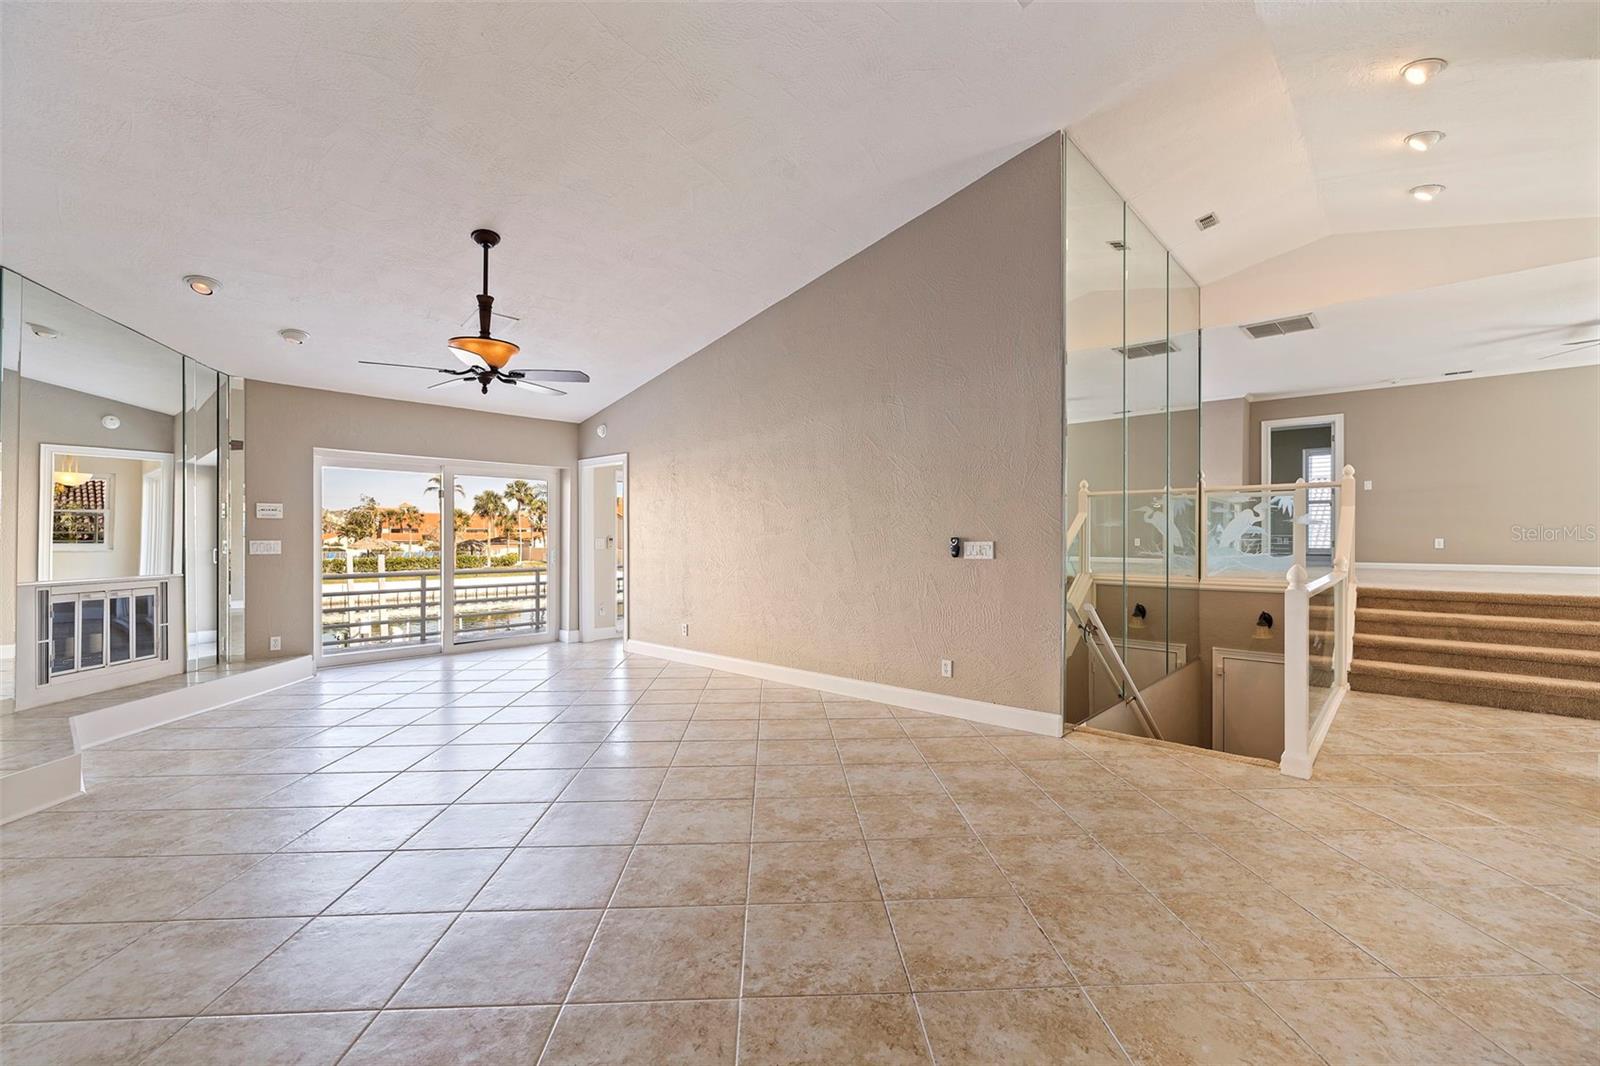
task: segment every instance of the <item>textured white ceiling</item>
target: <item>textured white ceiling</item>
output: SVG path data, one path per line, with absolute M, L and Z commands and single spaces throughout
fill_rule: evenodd
M 1041 137 L 1169 71 L 1193 49 L 1213 50 L 1254 25 L 1252 9 L 1188 5 L 892 5 L 132 4 L 4 4 L 4 260 L 19 271 L 220 368 L 266 379 L 574 420 L 596 411 L 902 224 Z M 468 231 L 483 224 L 503 232 L 492 279 L 498 308 L 522 321 L 509 335 L 527 352 L 518 365 L 584 368 L 595 379 L 563 400 L 511 393 L 423 392 L 431 376 L 357 367 L 360 358 L 452 365 L 443 343 L 471 313 L 479 274 Z M 221 278 L 221 294 L 202 301 L 178 284 L 191 271 Z M 274 335 L 285 325 L 310 330 L 312 343 L 293 349 Z
M 1595 4 L 999 4 L 4 4 L 0 254 L 14 268 L 201 360 L 251 377 L 570 420 L 594 412 L 916 215 L 1055 128 L 1067 127 L 1196 276 L 1208 283 L 1331 234 L 1595 216 Z M 566 398 L 424 390 L 431 376 L 357 367 L 360 358 L 452 365 L 442 343 L 471 317 L 478 265 L 466 232 L 482 224 L 502 231 L 492 287 L 526 353 L 517 365 L 581 367 L 595 379 Z M 1416 91 L 1394 80 L 1400 62 L 1443 53 L 1453 65 L 1437 83 Z M 1397 146 L 1400 135 L 1430 126 L 1450 132 L 1440 151 L 1419 157 Z M 222 278 L 221 295 L 202 301 L 178 283 L 190 271 Z M 1403 194 L 1421 180 L 1449 184 L 1445 199 L 1422 208 Z M 312 344 L 293 349 L 275 336 L 286 325 L 310 330 Z M 1216 210 L 1224 224 L 1202 235 L 1191 219 Z

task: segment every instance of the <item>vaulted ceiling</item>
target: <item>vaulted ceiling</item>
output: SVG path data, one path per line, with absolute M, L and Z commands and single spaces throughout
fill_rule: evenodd
M 1234 320 L 1416 293 L 1595 256 L 1598 10 L 1589 4 L 532 4 L 5 4 L 2 8 L 4 157 L 0 161 L 0 255 L 9 266 L 194 357 L 248 377 L 574 420 L 615 400 L 1055 129 L 1066 128 Z M 424 390 L 430 377 L 358 367 L 358 358 L 452 365 L 442 343 L 470 320 L 478 257 L 466 234 L 480 224 L 502 231 L 492 286 L 528 365 L 583 368 L 595 379 L 564 398 Z M 1360 239 L 1412 268 L 1356 294 Z M 1444 76 L 1419 90 L 1396 79 L 1401 62 L 1436 53 L 1452 60 Z M 1446 129 L 1440 149 L 1420 156 L 1398 145 L 1412 129 Z M 179 283 L 190 272 L 221 278 L 219 295 L 201 300 Z M 1482 269 L 1418 251 L 1450 244 L 1475 248 Z M 1427 180 L 1449 186 L 1441 200 L 1420 206 L 1404 190 Z M 1590 320 L 1570 296 L 1545 317 Z M 309 330 L 306 347 L 283 344 L 281 327 Z M 1211 210 L 1222 223 L 1201 233 L 1192 219 Z

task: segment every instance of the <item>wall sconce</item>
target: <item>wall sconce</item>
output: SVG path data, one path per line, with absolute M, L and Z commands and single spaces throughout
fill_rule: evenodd
M 1263 611 L 1258 615 L 1254 631 L 1254 640 L 1270 640 L 1272 636 L 1272 631 L 1274 624 L 1273 616 L 1269 612 Z
M 1142 630 L 1146 628 L 1146 621 L 1148 614 L 1146 606 L 1141 603 L 1136 603 L 1130 615 L 1129 626 L 1129 630 Z

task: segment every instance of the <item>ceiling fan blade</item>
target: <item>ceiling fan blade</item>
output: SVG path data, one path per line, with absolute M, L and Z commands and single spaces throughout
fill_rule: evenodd
M 1593 338 L 1591 339 L 1565 342 L 1563 346 L 1583 346 L 1600 344 L 1600 338 Z
M 588 383 L 591 379 L 587 373 L 575 370 L 545 369 L 513 371 L 509 375 L 520 379 L 582 383 Z
M 560 396 L 568 395 L 564 391 L 534 382 L 519 379 L 508 383 L 522 390 L 536 390 L 549 395 Z
M 471 379 L 463 377 L 454 377 L 440 381 L 426 387 L 429 391 L 448 384 L 466 382 L 471 383 Z
M 404 364 L 392 362 L 359 360 L 358 363 L 366 365 L 375 365 L 426 370 L 454 375 L 462 372 L 457 370 L 414 364 Z
M 1544 356 L 1538 357 L 1538 361 L 1546 360 L 1576 354 L 1586 347 L 1600 346 L 1600 339 L 1581 342 L 1573 342 L 1573 346 L 1568 346 L 1558 351 L 1550 353 Z

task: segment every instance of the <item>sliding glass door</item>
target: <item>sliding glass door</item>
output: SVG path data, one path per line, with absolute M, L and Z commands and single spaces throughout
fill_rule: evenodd
M 559 471 L 547 468 L 318 451 L 317 474 L 320 497 L 320 566 L 317 576 L 321 634 L 320 655 L 328 658 L 370 651 L 444 651 L 500 640 L 547 639 L 555 634 L 557 583 L 551 580 L 559 521 L 552 489 L 559 484 Z
M 453 475 L 457 492 L 466 503 L 466 517 L 458 517 L 450 601 L 454 643 L 467 643 L 511 635 L 536 635 L 549 633 L 550 614 L 549 547 L 549 480 L 534 471 L 524 471 L 521 476 L 503 477 L 469 474 Z

